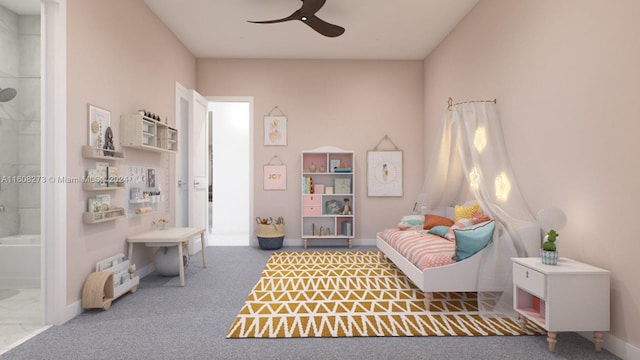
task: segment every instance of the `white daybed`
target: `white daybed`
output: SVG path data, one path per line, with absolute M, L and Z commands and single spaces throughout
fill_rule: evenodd
M 495 238 L 483 249 L 466 259 L 442 266 L 428 267 L 422 270 L 405 257 L 382 238 L 384 233 L 380 231 L 377 235 L 377 248 L 390 260 L 424 293 L 427 309 L 433 292 L 467 292 L 488 291 L 502 291 L 506 286 L 499 281 L 491 282 L 484 282 L 480 290 L 478 284 L 479 274 L 484 257 L 495 244 Z M 516 230 L 523 239 L 529 239 L 525 246 L 527 253 L 533 253 L 539 249 L 539 227 L 534 223 L 522 225 Z M 495 231 L 499 233 L 495 236 L 501 236 L 502 227 L 498 226 Z M 496 279 L 504 278 L 504 274 L 496 276 L 488 276 Z M 426 235 L 420 241 L 424 241 L 435 235 Z M 486 267 L 495 269 L 497 267 Z

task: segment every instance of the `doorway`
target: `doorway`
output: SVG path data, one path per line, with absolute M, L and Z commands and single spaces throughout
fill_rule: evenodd
M 253 228 L 251 218 L 253 211 L 253 129 L 251 118 L 253 120 L 253 98 L 231 98 L 209 97 L 209 160 L 210 172 L 209 184 L 210 188 L 209 217 L 209 244 L 215 246 L 250 246 L 250 234 Z

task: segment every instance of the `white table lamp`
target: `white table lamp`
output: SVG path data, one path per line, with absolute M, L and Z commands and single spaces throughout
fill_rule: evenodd
M 556 207 L 548 207 L 540 210 L 537 214 L 536 218 L 538 223 L 546 234 L 551 228 L 559 232 L 565 226 L 567 222 L 567 218 L 564 212 L 560 209 Z

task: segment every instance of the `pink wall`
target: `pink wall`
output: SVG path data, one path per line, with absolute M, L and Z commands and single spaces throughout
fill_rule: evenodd
M 606 2 L 598 0 L 544 0 L 534 1 L 482 0 L 425 62 L 425 129 L 427 150 L 434 139 L 428 135 L 435 130 L 445 109 L 448 96 L 458 101 L 497 98 L 507 146 L 519 184 L 532 213 L 552 205 L 562 208 L 568 216 L 568 225 L 561 233 L 558 244 L 561 255 L 611 270 L 611 334 L 635 346 L 640 346 L 640 291 L 637 279 L 640 267 L 633 255 L 640 253 L 640 245 L 634 226 L 624 226 L 635 224 L 640 193 L 635 189 L 640 183 L 640 169 L 637 158 L 640 148 L 637 138 L 640 128 L 636 108 L 640 88 L 640 40 L 637 20 L 640 16 L 640 2 L 629 0 Z
M 409 213 L 423 182 L 424 156 L 422 149 L 423 109 L 423 69 L 421 61 L 321 61 L 299 60 L 223 60 L 199 59 L 197 63 L 197 89 L 203 96 L 254 96 L 254 216 L 284 216 L 286 223 L 286 239 L 300 239 L 300 152 L 322 146 L 335 146 L 356 152 L 356 239 L 374 239 L 376 232 L 387 226 L 395 226 L 402 216 Z M 404 198 L 368 198 L 366 194 L 366 155 L 382 138 L 386 135 L 404 152 Z M 277 105 L 288 117 L 288 147 L 263 147 L 263 117 Z M 286 191 L 263 191 L 262 168 L 276 154 L 287 166 L 288 182 Z
M 113 1 L 89 0 L 68 0 L 67 6 L 68 62 L 68 121 L 67 176 L 84 176 L 86 169 L 95 167 L 95 161 L 81 158 L 80 148 L 88 142 L 87 104 L 91 104 L 110 111 L 112 128 L 118 143 L 120 114 L 134 113 L 140 107 L 169 117 L 169 123 L 174 124 L 175 104 L 175 81 L 179 82 L 187 88 L 195 87 L 195 59 L 165 26 L 158 20 L 141 0 Z M 89 274 L 94 271 L 96 262 L 120 252 L 126 253 L 126 236 L 150 229 L 151 222 L 161 216 L 173 219 L 173 207 L 166 213 L 91 225 L 83 225 L 81 217 L 87 206 L 87 198 L 95 194 L 81 190 L 80 184 L 70 184 L 67 191 L 68 210 L 67 241 L 67 305 L 80 300 L 83 283 Z M 165 172 L 165 162 L 161 156 L 170 156 L 170 169 L 174 168 L 175 156 L 125 149 L 126 160 L 117 164 L 123 173 L 127 164 L 161 168 Z M 143 247 L 137 247 L 134 253 L 134 261 L 140 267 L 150 263 L 150 251 Z M 112 204 L 125 206 L 125 190 L 110 192 Z

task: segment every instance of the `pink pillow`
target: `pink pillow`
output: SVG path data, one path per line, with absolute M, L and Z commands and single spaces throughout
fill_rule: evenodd
M 449 240 L 451 241 L 455 241 L 455 235 L 454 230 L 457 229 L 462 229 L 466 227 L 470 226 L 474 224 L 472 220 L 473 219 L 461 219 L 454 223 L 447 232 L 444 237 Z

